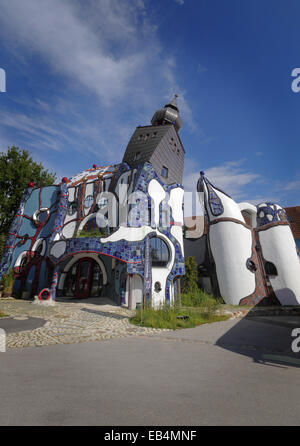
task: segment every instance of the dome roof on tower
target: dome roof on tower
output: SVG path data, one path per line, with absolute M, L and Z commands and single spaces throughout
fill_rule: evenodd
M 174 97 L 169 103 L 164 106 L 164 108 L 157 110 L 154 114 L 151 121 L 152 125 L 156 125 L 173 124 L 175 128 L 176 131 L 178 132 L 182 126 L 182 122 L 181 118 L 179 114 L 179 111 L 177 103 L 177 99 L 178 95 L 176 93 Z

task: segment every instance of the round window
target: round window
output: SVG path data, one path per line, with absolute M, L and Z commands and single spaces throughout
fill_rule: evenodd
M 249 258 L 248 258 L 246 262 L 246 265 L 249 270 L 254 273 L 257 269 L 257 268 L 254 262 Z
M 162 289 L 161 284 L 158 280 L 157 282 L 155 282 L 154 288 L 155 292 L 160 292 Z
M 48 208 L 41 208 L 35 212 L 33 216 L 33 220 L 36 226 L 39 226 L 45 223 L 48 219 L 50 212 Z

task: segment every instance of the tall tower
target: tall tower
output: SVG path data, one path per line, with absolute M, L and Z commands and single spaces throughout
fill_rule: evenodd
M 185 150 L 184 149 L 178 133 L 182 125 L 182 121 L 180 117 L 176 99 L 178 95 L 175 95 L 172 101 L 167 104 L 162 108 L 156 111 L 153 116 L 151 122 L 152 125 L 137 127 L 128 144 L 122 161 L 128 163 L 132 169 L 145 162 L 151 163 L 162 182 L 169 185 L 175 183 L 182 183 Z

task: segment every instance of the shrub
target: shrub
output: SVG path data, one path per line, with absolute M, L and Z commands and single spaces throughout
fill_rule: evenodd
M 193 292 L 182 293 L 181 298 L 182 306 L 193 307 L 211 307 L 219 305 L 221 302 L 212 295 L 213 294 L 208 294 L 199 288 Z
M 184 293 L 193 293 L 198 291 L 198 277 L 197 264 L 195 258 L 196 257 L 190 256 L 185 259 L 185 274 L 183 278 L 183 282 L 182 291 Z
M 93 237 L 97 238 L 101 237 L 105 237 L 109 235 L 109 230 L 105 228 L 104 227 L 101 231 L 99 228 L 95 228 L 89 231 L 82 229 L 79 233 L 78 231 L 77 237 L 82 238 L 86 238 Z
M 3 274 L 3 275 L 1 279 L 1 286 L 3 290 L 3 295 L 6 296 L 11 296 L 12 294 L 13 287 L 14 281 L 14 274 L 12 269 L 9 269 L 7 273 Z

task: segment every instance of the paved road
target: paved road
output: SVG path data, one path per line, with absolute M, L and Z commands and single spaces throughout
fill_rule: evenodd
M 22 318 L 18 319 L 8 318 L 0 319 L 0 328 L 4 329 L 7 334 L 10 333 L 17 333 L 22 331 L 33 330 L 39 327 L 42 327 L 46 322 L 46 320 L 40 318 L 30 317 L 25 317 L 27 318 Z
M 146 337 L 138 336 L 78 344 L 58 345 L 12 349 L 0 354 L 0 425 L 206 425 L 300 425 L 300 391 L 299 378 L 300 354 L 291 354 L 291 327 L 244 318 L 202 326 L 193 329 L 155 334 Z

